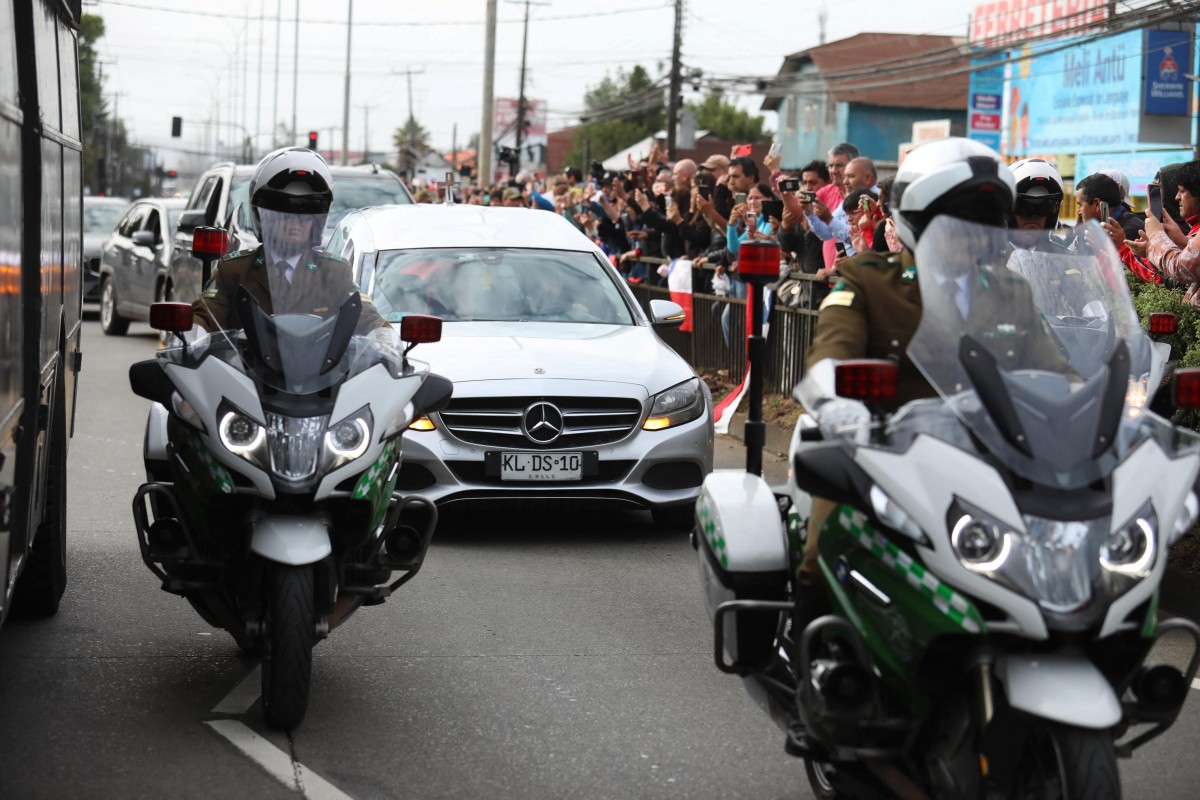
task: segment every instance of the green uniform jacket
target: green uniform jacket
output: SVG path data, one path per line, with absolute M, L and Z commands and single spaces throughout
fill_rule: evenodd
M 276 286 L 273 294 L 270 282 L 280 278 L 264 265 L 263 247 L 229 254 L 221 261 L 199 299 L 192 304 L 194 322 L 211 331 L 225 328 L 234 329 L 242 327 L 233 306 L 237 287 L 245 286 L 266 314 L 299 313 L 329 317 L 338 310 L 348 297 L 359 293 L 353 281 L 350 264 L 321 250 L 311 249 L 302 256 L 293 272 L 290 284 L 281 291 Z M 387 324 L 379 314 L 369 297 L 362 295 L 362 310 L 355 334 L 362 335 Z M 274 308 L 272 294 L 275 301 L 282 301 L 283 308 Z
M 842 279 L 821 305 L 815 337 L 806 360 L 810 366 L 828 358 L 840 360 L 869 358 L 893 360 L 900 366 L 896 408 L 914 399 L 937 396 L 935 391 L 905 352 L 922 318 L 922 303 L 917 274 L 910 252 L 894 255 L 866 252 L 841 264 Z M 1003 269 L 980 273 L 977 279 L 992 296 L 987 303 L 971 303 L 971 325 L 982 339 L 1007 338 L 1010 331 L 1024 331 L 1028 334 L 1010 339 L 1014 348 L 1005 357 L 1003 348 L 990 348 L 1004 367 L 1005 362 L 1032 365 L 1056 372 L 1071 372 L 1033 301 L 1028 285 L 1015 274 Z M 955 344 L 952 352 L 946 352 L 946 358 L 959 358 Z M 996 301 L 997 292 L 1005 299 Z

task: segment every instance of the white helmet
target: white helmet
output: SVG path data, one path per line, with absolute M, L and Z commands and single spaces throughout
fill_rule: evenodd
M 908 154 L 895 176 L 889 202 L 898 236 L 909 249 L 914 250 L 923 231 L 935 216 L 942 214 L 1003 228 L 1012 209 L 1015 190 L 1014 179 L 997 153 L 982 143 L 961 137 L 951 137 L 920 145 Z
M 1027 158 L 1008 166 L 1016 182 L 1016 196 L 1014 213 L 1022 216 L 1045 217 L 1045 228 L 1050 229 L 1057 227 L 1059 212 L 1064 192 L 1062 180 L 1058 172 L 1051 164 L 1040 158 Z

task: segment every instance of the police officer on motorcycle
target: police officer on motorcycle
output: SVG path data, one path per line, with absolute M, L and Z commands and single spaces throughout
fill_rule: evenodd
M 308 149 L 295 147 L 278 149 L 262 158 L 248 187 L 254 233 L 262 244 L 255 248 L 232 253 L 223 258 L 193 308 L 193 322 L 209 331 L 241 327 L 233 302 L 239 287 L 245 287 L 266 314 L 299 313 L 330 317 L 352 296 L 359 294 L 348 263 L 319 248 L 333 197 L 331 172 L 320 155 Z M 362 307 L 356 333 L 363 336 L 378 330 L 377 337 L 392 342 L 391 330 L 366 295 L 361 295 Z

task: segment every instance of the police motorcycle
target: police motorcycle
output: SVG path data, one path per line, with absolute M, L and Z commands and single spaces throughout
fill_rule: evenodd
M 284 730 L 296 727 L 305 715 L 309 697 L 313 647 L 362 606 L 380 604 L 420 571 L 437 519 L 435 506 L 422 498 L 401 496 L 394 491 L 401 462 L 401 438 L 408 425 L 449 402 L 452 384 L 407 355 L 416 344 L 440 340 L 441 319 L 411 315 L 398 320 L 399 337 L 383 327 L 357 335 L 366 301 L 357 291 L 341 291 L 339 302 L 319 313 L 287 296 L 326 264 L 311 250 L 296 262 L 294 281 L 267 279 L 260 269 L 244 279 L 232 299 L 237 323 L 208 333 L 193 325 L 193 311 L 187 304 L 163 303 L 151 307 L 152 326 L 177 334 L 174 344 L 130 369 L 132 391 L 153 401 L 145 436 L 146 481 L 135 494 L 133 511 L 142 558 L 167 592 L 184 597 L 208 624 L 227 630 L 244 651 L 262 656 L 262 708 L 267 725 Z M 225 231 L 198 228 L 194 248 L 209 272 L 213 257 L 225 253 Z
M 1117 757 L 1126 757 L 1173 725 L 1200 664 L 1200 628 L 1190 621 L 1158 618 L 1157 598 L 1170 547 L 1197 520 L 1200 439 L 1146 409 L 1147 387 L 1156 385 L 1159 367 L 1135 313 L 1117 254 L 1099 234 L 1070 259 L 1085 274 L 1092 305 L 1086 318 L 1061 314 L 1049 281 L 1027 280 L 1010 269 L 1006 232 L 939 215 L 926 229 L 916 251 L 924 315 L 907 352 L 938 394 L 827 435 L 806 415 L 792 434 L 788 488 L 777 495 L 753 473 L 715 472 L 706 481 L 696 509 L 700 565 L 719 669 L 742 677 L 752 698 L 785 730 L 788 752 L 804 757 L 809 781 L 818 798 L 1120 798 Z M 888 361 L 853 361 L 810 372 L 796 392 L 802 402 L 822 392 L 873 404 L 895 396 L 896 365 Z M 815 496 L 835 503 L 820 532 L 818 566 L 830 610 L 819 617 L 794 581 Z M 1154 643 L 1167 634 L 1190 638 L 1190 655 L 1184 668 L 1149 660 Z M 1200 371 L 1179 370 L 1175 378 L 1177 403 L 1200 406 Z M 946 287 L 957 282 L 971 284 L 968 311 Z M 1013 309 L 1019 297 L 1031 297 L 1040 313 L 1022 316 Z

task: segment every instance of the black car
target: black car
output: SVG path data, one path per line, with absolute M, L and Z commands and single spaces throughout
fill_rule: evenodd
M 173 234 L 186 204 L 183 199 L 167 198 L 148 198 L 133 202 L 104 246 L 100 269 L 99 291 L 101 328 L 108 335 L 124 335 L 131 320 L 148 320 L 150 304 L 167 298 L 167 276 L 173 244 Z
M 174 235 L 174 248 L 168 279 L 168 295 L 177 301 L 192 302 L 200 296 L 201 263 L 191 253 L 194 228 L 201 226 L 219 226 L 229 233 L 228 251 L 232 252 L 258 246 L 250 215 L 248 187 L 256 166 L 221 163 L 213 166 L 197 180 Z M 377 165 L 331 166 L 330 170 L 333 180 L 333 199 L 323 239 L 327 242 L 338 222 L 349 212 L 362 207 L 414 203 L 412 196 L 396 174 Z
M 101 197 L 83 197 L 83 254 L 84 276 L 83 299 L 85 303 L 97 303 L 100 299 L 100 276 L 99 261 L 106 241 L 113 233 L 129 206 L 129 200 L 123 198 Z

